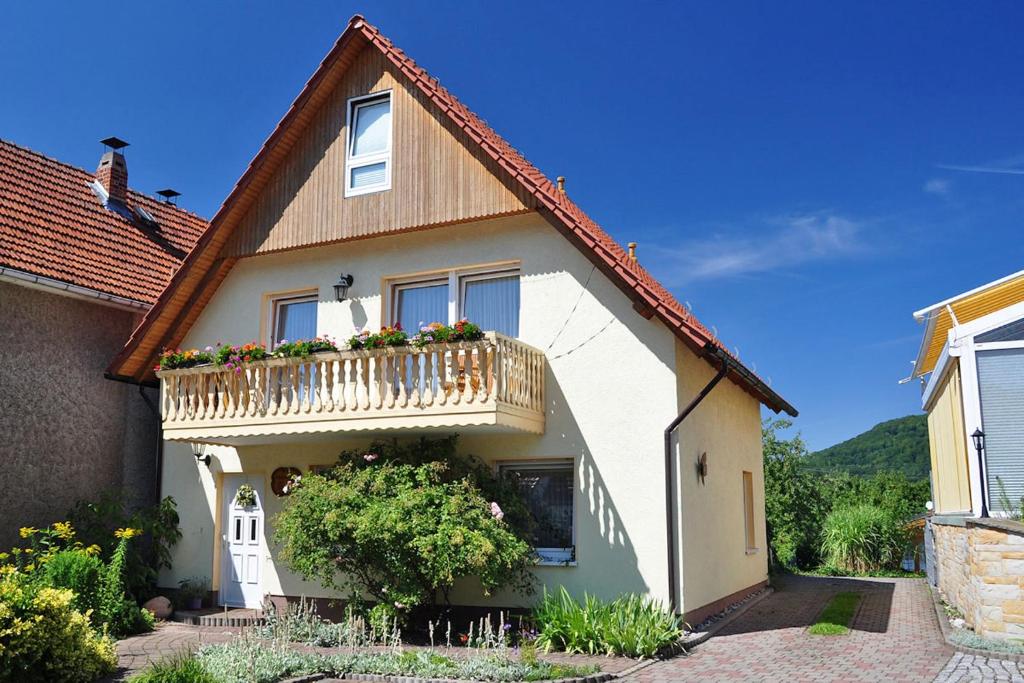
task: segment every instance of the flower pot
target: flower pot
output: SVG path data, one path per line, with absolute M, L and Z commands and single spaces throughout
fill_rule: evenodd
M 195 598 L 189 598 L 186 602 L 186 609 L 194 611 L 202 608 L 202 597 L 197 597 Z

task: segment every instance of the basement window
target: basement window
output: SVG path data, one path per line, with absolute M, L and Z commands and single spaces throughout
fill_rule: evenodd
M 348 101 L 347 124 L 348 135 L 345 174 L 345 196 L 348 197 L 387 190 L 391 187 L 392 112 L 391 92 L 353 98 Z
M 570 565 L 576 561 L 574 538 L 574 471 L 572 459 L 552 461 L 532 461 L 501 464 L 499 470 L 502 475 L 515 483 L 519 488 L 527 507 L 533 518 L 532 543 L 542 565 Z

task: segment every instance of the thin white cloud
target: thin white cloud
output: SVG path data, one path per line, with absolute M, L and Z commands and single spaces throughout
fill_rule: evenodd
M 1013 175 L 1024 175 L 1024 169 L 1014 168 L 1001 166 L 983 165 L 963 165 L 937 164 L 938 168 L 955 171 Z
M 809 263 L 846 257 L 866 251 L 866 246 L 861 239 L 862 225 L 856 221 L 834 214 L 804 214 L 769 220 L 752 234 L 740 236 L 720 236 L 688 242 L 672 248 L 655 246 L 653 267 L 669 286 L 701 280 L 721 279 L 786 269 Z
M 934 178 L 927 180 L 923 187 L 924 192 L 937 195 L 944 196 L 948 194 L 951 188 L 951 181 L 939 178 Z

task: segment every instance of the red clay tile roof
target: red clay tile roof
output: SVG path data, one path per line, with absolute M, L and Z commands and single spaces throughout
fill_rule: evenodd
M 156 299 L 195 242 L 207 227 L 206 221 L 192 213 L 129 189 L 128 203 L 145 209 L 158 223 L 157 229 L 144 229 L 119 213 L 106 209 L 89 185 L 94 179 L 94 174 L 0 139 L 0 266 L 56 280 L 149 305 Z
M 730 378 L 771 409 L 797 416 L 794 408 L 744 365 L 661 284 L 562 192 L 549 179 L 492 129 L 360 15 L 356 14 L 250 164 L 210 224 L 210 228 L 121 353 L 112 363 L 109 370 L 113 375 L 123 375 L 122 370 L 146 339 L 148 333 L 172 301 L 190 297 L 192 315 L 196 315 L 197 301 L 209 299 L 212 294 L 186 290 L 190 280 L 189 271 L 200 260 L 203 251 L 223 236 L 217 235 L 222 225 L 232 230 L 232 214 L 258 191 L 259 173 L 289 146 L 289 127 L 300 125 L 301 115 L 318 90 L 327 80 L 326 75 L 347 49 L 361 40 L 375 46 L 422 92 L 429 98 L 514 180 L 522 184 L 537 199 L 542 213 L 634 300 L 636 309 L 648 317 L 655 315 L 693 349 L 715 366 L 728 358 Z M 159 348 L 144 350 L 147 370 Z M 180 339 L 184 331 L 169 336 L 164 332 L 154 333 L 166 339 Z M 165 317 L 179 319 L 180 312 L 168 307 Z M 231 268 L 223 259 L 217 267 L 207 258 L 208 268 Z M 214 273 L 210 280 L 219 282 L 223 273 Z M 134 359 L 133 366 L 140 367 L 139 359 Z

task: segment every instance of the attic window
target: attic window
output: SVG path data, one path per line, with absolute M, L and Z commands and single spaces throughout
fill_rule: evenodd
M 391 93 L 387 92 L 350 99 L 348 103 L 347 124 L 348 135 L 345 174 L 345 196 L 348 197 L 390 189 L 391 183 L 392 112 Z

